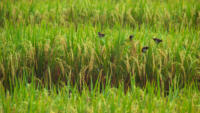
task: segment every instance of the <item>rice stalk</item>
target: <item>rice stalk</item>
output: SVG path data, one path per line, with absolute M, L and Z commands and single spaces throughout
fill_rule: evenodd
M 14 64 L 13 58 L 11 53 L 10 58 L 10 64 L 11 68 L 10 66 L 12 78 L 12 83 L 14 84 L 15 73 Z

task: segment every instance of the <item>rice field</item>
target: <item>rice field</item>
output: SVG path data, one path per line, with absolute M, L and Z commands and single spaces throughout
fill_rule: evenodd
M 200 2 L 195 0 L 168 0 L 164 1 L 156 0 L 138 0 L 134 1 L 130 0 L 86 0 L 82 1 L 78 0 L 42 0 L 2 0 L 0 3 L 0 103 L 0 112 L 90 112 L 176 112 L 200 112 L 199 90 L 200 70 Z

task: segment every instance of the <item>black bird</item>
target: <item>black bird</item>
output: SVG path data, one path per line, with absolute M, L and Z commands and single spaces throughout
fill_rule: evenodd
M 148 50 L 149 47 L 143 47 L 142 50 L 143 53 L 147 52 L 145 51 Z
M 130 35 L 129 40 L 132 41 L 132 39 L 134 36 L 135 35 Z
M 100 37 L 104 37 L 106 35 L 99 32 L 98 33 L 99 38 Z
M 152 38 L 157 44 L 161 42 L 163 41 L 161 39 L 153 38 Z

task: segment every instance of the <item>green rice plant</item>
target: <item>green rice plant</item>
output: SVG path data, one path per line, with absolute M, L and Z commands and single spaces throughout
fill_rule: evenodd
M 99 90 L 105 90 L 106 75 L 110 77 L 111 86 L 118 87 L 124 87 L 125 92 L 132 87 L 130 78 L 134 76 L 135 83 L 139 86 L 144 87 L 151 82 L 156 87 L 165 87 L 161 90 L 169 91 L 171 86 L 178 75 L 180 76 L 177 87 L 182 88 L 188 80 L 192 84 L 199 76 L 199 29 L 199 15 L 198 11 L 199 7 L 199 3 L 194 0 L 190 1 L 166 1 L 162 2 L 152 1 L 137 1 L 133 2 L 129 0 L 122 1 L 93 1 L 89 0 L 83 1 L 73 1 L 69 0 L 67 4 L 65 1 L 33 1 L 29 2 L 8 0 L 10 1 L 0 1 L 0 24 L 1 28 L 0 39 L 0 75 L 1 81 L 5 89 L 11 89 L 15 84 L 14 78 L 17 77 L 24 80 L 23 71 L 26 71 L 26 76 L 29 82 L 32 75 L 41 80 L 38 84 L 46 84 L 47 88 L 53 87 L 53 84 L 62 86 L 61 82 L 75 86 L 80 92 L 85 84 L 91 88 L 91 81 L 94 85 L 98 81 L 103 84 Z M 156 45 L 152 38 L 161 38 L 163 42 Z M 145 45 L 150 47 L 145 54 L 141 50 Z M 98 32 L 106 33 L 106 36 L 101 38 L 98 37 Z M 131 42 L 128 40 L 128 36 L 133 35 L 135 36 Z M 113 103 L 110 103 L 112 109 L 113 111 Z M 141 110 L 144 106 L 139 107 Z

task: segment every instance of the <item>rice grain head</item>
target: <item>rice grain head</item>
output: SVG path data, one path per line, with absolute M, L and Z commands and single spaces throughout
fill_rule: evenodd
M 65 71 L 63 63 L 64 62 L 60 59 L 58 59 L 61 71 L 63 76 L 65 75 Z
M 51 71 L 49 67 L 48 68 L 48 73 L 49 77 L 48 75 L 49 79 L 49 83 L 51 88 L 51 83 L 52 79 L 51 81 L 52 77 L 51 79 L 52 75 L 51 77 Z
M 94 58 L 94 49 L 91 49 L 91 55 L 89 65 L 89 71 L 91 72 L 93 70 Z

